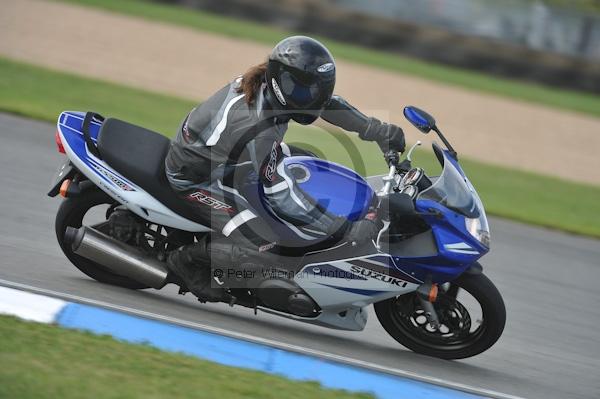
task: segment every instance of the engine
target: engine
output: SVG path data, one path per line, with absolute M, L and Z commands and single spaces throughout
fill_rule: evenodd
M 274 278 L 270 278 L 262 281 L 259 285 L 257 291 L 257 295 L 264 304 L 270 308 L 305 317 L 315 316 L 320 311 L 319 307 L 313 299 L 308 296 L 305 292 L 290 279 Z

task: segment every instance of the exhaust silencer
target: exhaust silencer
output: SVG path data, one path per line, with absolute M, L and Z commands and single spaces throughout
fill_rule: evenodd
M 127 277 L 156 289 L 160 289 L 166 284 L 168 272 L 165 264 L 154 258 L 143 253 L 139 249 L 116 240 L 100 231 L 84 226 L 78 229 L 69 226 L 65 232 L 64 241 L 72 246 L 73 252 L 80 256 L 98 263 L 117 274 Z

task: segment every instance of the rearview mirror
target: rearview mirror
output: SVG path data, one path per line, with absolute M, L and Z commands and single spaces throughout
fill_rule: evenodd
M 404 115 L 408 121 L 412 123 L 415 127 L 423 133 L 428 133 L 435 128 L 436 124 L 435 119 L 430 115 L 426 112 L 416 107 L 412 106 L 406 106 L 403 111 Z

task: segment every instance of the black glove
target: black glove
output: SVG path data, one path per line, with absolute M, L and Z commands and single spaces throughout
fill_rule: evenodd
M 374 220 L 366 218 L 353 223 L 350 228 L 346 236 L 347 236 L 348 241 L 359 244 L 370 241 L 376 238 L 380 230 L 378 223 Z
M 399 153 L 396 151 L 389 151 L 384 153 L 384 157 L 388 165 L 393 165 L 397 166 L 399 163 L 399 158 L 400 160 Z
M 401 128 L 393 124 L 384 123 L 375 118 L 371 117 L 369 124 L 365 132 L 360 137 L 369 141 L 376 141 L 384 153 L 391 150 L 393 151 L 404 152 L 405 148 L 405 141 L 403 132 Z

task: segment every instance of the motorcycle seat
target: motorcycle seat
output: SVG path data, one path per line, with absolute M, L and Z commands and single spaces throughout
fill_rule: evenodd
M 108 118 L 103 123 L 98 135 L 97 146 L 102 159 L 117 172 L 141 188 L 175 213 L 187 219 L 203 224 L 172 189 L 166 177 L 164 163 L 168 151 L 170 147 L 170 140 L 164 136 L 160 134 L 115 118 Z

